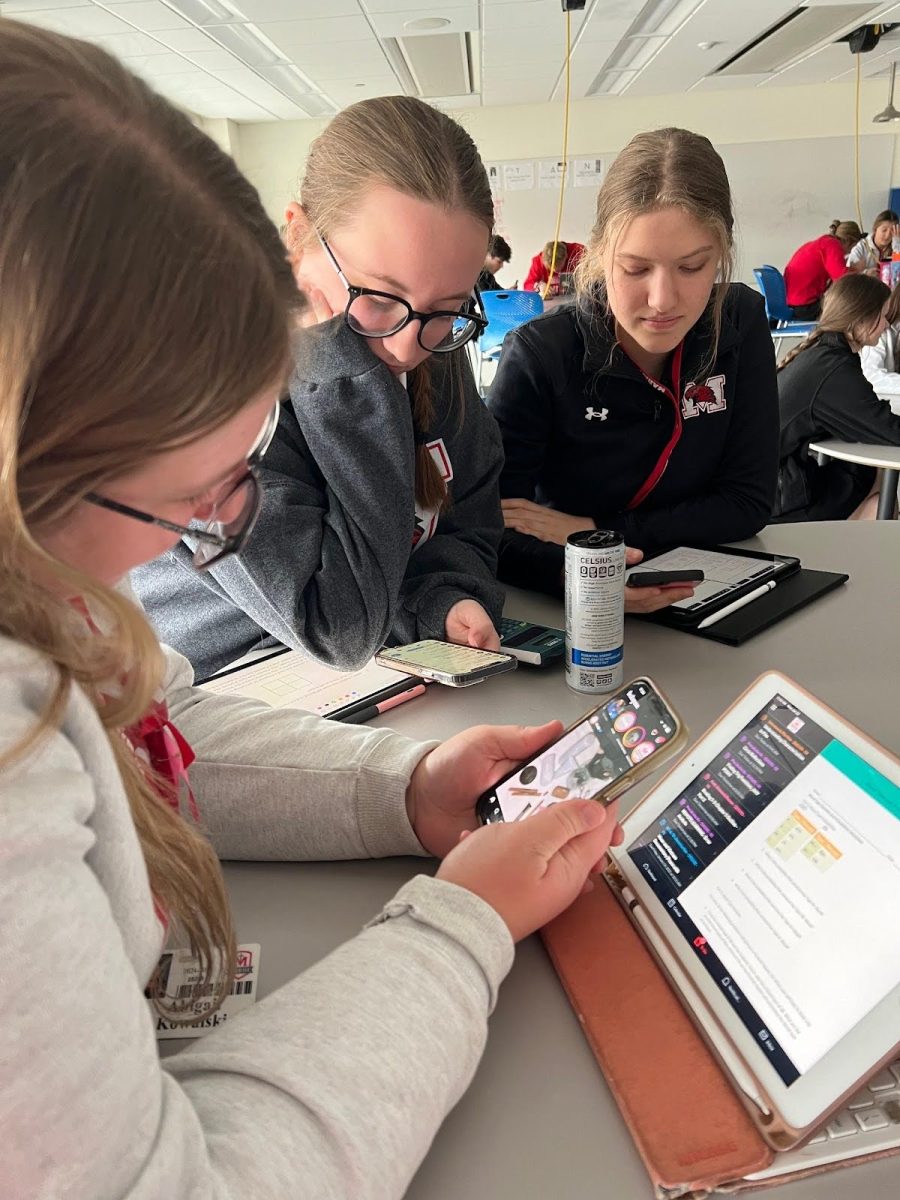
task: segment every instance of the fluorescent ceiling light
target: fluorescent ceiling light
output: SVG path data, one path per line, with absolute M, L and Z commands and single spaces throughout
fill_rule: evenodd
M 277 63 L 259 68 L 257 72 L 262 78 L 274 86 L 288 98 L 301 106 L 305 105 L 307 98 L 312 90 L 308 82 L 296 66 L 286 63 Z
M 333 114 L 336 110 L 335 105 L 323 95 L 316 93 L 311 93 L 303 97 L 302 101 L 296 101 L 299 105 L 311 117 L 325 116 Z
M 633 36 L 637 34 L 656 34 L 671 35 L 684 23 L 705 0 L 656 0 L 643 9 L 630 28 L 627 36 Z
M 600 72 L 586 92 L 586 96 L 607 95 L 617 95 L 622 93 L 638 74 L 638 70 L 611 70 L 607 69 Z
M 384 37 L 381 41 L 382 50 L 387 58 L 391 67 L 399 82 L 402 90 L 406 95 L 415 96 L 420 95 L 419 90 L 406 59 L 396 38 Z
M 245 23 L 248 19 L 232 6 L 219 0 L 164 0 L 165 5 L 196 25 L 201 26 L 235 23 Z
M 223 25 L 206 28 L 206 34 L 249 66 L 257 70 L 283 60 L 284 56 L 277 51 L 250 26 L 238 25 Z
M 607 69 L 641 69 L 648 64 L 668 39 L 664 37 L 632 37 L 622 43 L 607 62 Z

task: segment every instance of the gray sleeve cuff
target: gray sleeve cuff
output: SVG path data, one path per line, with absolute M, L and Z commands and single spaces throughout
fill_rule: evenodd
M 405 920 L 424 925 L 446 936 L 466 949 L 481 969 L 489 994 L 489 1012 L 493 1011 L 500 984 L 510 970 L 514 956 L 514 945 L 508 928 L 497 912 L 482 899 L 464 888 L 440 879 L 419 875 L 403 886 L 377 917 L 370 921 L 367 928 L 386 921 Z

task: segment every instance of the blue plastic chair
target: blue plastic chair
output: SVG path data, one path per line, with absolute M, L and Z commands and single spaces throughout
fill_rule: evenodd
M 777 357 L 780 344 L 785 337 L 807 337 L 816 327 L 816 323 L 799 321 L 794 318 L 792 310 L 787 304 L 784 280 L 780 271 L 773 266 L 767 264 L 753 270 L 754 275 L 765 302 L 766 313 L 770 321 L 777 322 L 772 332 Z
M 482 292 L 481 297 L 488 325 L 479 342 L 480 355 L 478 375 L 479 393 L 481 389 L 482 366 L 485 361 L 498 359 L 503 341 L 507 333 L 542 313 L 544 309 L 543 300 L 539 292 L 520 290 L 499 290 Z

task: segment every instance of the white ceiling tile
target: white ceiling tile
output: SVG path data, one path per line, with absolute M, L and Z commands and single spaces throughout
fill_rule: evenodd
M 84 7 L 86 0 L 3 0 L 3 16 L 8 16 L 42 10 L 55 10 L 67 8 Z
M 483 55 L 485 64 L 489 64 L 493 61 L 518 62 L 525 64 L 538 63 L 554 64 L 557 70 L 564 65 L 566 50 L 564 38 L 553 41 L 543 38 L 536 38 L 531 30 L 511 30 L 504 33 L 495 32 L 482 35 Z
M 415 6 L 410 4 L 410 0 L 360 0 L 370 14 L 381 14 L 406 11 Z M 431 11 L 439 15 L 457 8 L 463 8 L 471 5 L 471 0 L 441 0 L 437 3 L 420 5 L 420 11 L 425 16 Z M 493 3 L 495 0 L 485 0 L 485 4 Z
M 547 101 L 549 94 L 549 89 L 524 79 L 520 81 L 499 85 L 495 88 L 485 87 L 484 92 L 484 101 L 489 104 L 500 104 L 538 103 Z
M 92 4 L 84 4 L 80 6 L 58 10 L 52 9 L 30 12 L 25 17 L 29 24 L 74 37 L 89 38 L 101 35 L 131 32 L 131 27 L 114 15 Z
M 331 46 L 295 48 L 291 55 L 292 61 L 309 73 L 319 73 L 329 78 L 363 80 L 370 74 L 381 74 L 389 72 L 387 60 L 378 42 L 372 37 L 368 42 L 341 43 Z
M 165 4 L 155 0 L 140 0 L 140 2 L 132 2 L 105 4 L 106 9 L 145 32 L 191 28 L 190 22 L 176 13 Z
M 724 91 L 754 87 L 764 82 L 770 78 L 769 73 L 757 73 L 741 76 L 733 76 L 727 75 L 719 76 L 713 75 L 699 79 L 693 86 L 691 90 L 702 91 Z
M 222 48 L 217 48 L 196 52 L 186 52 L 184 57 L 192 63 L 206 71 L 217 75 L 221 71 L 240 68 L 244 65 L 241 60 Z
M 371 36 L 371 29 L 364 16 L 274 22 L 259 22 L 258 29 L 287 53 L 295 46 L 306 47 L 329 43 L 361 41 Z
M 237 9 L 251 22 L 309 19 L 360 15 L 360 7 L 357 0 L 230 0 L 231 6 Z
M 460 7 L 444 11 L 438 6 L 435 11 L 430 12 L 428 6 L 415 8 L 411 0 L 407 0 L 407 9 L 396 12 L 373 15 L 372 20 L 376 33 L 381 37 L 435 36 L 478 31 L 480 27 L 479 9 L 476 0 L 471 0 L 467 7 Z M 420 29 L 411 27 L 410 23 L 426 20 L 433 16 L 447 23 L 436 29 Z
M 174 53 L 163 53 L 150 55 L 127 57 L 123 59 L 126 66 L 131 70 L 148 78 L 154 78 L 164 75 L 178 74 L 190 69 L 190 64 L 181 56 Z
M 402 94 L 402 90 L 395 78 L 378 81 L 367 81 L 364 87 L 359 87 L 345 80 L 324 81 L 316 80 L 317 86 L 337 104 L 341 107 L 345 107 L 363 100 L 380 96 L 392 96 Z
M 90 39 L 100 45 L 110 53 L 120 58 L 167 54 L 167 47 L 151 36 L 137 31 L 131 33 L 97 36 Z
M 524 0 L 513 9 L 504 4 L 499 5 L 486 4 L 484 10 L 483 27 L 486 32 L 526 28 L 565 32 L 565 17 L 559 4 L 549 4 L 542 0 Z M 576 11 L 571 14 L 571 28 L 573 40 L 578 32 L 587 13 Z
M 217 43 L 201 30 L 191 26 L 182 30 L 159 30 L 154 36 L 167 47 L 178 52 L 201 52 L 205 50 L 211 50 L 217 48 Z

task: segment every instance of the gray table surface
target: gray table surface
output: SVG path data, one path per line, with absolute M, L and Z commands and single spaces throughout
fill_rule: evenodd
M 523 942 L 492 1019 L 487 1051 L 472 1086 L 445 1123 L 407 1193 L 411 1200 L 651 1200 L 652 1190 L 632 1142 L 538 939 Z M 697 737 L 762 670 L 775 667 L 789 674 L 896 752 L 900 747 L 897 682 L 900 663 L 900 523 L 817 523 L 773 527 L 747 545 L 800 555 L 805 566 L 849 572 L 850 583 L 737 649 L 637 621 L 626 623 L 625 678 L 648 673 L 662 685 Z M 397 859 L 339 864 L 228 864 L 226 876 L 241 940 L 261 942 L 261 993 L 267 994 L 358 931 L 404 881 L 424 868 L 421 860 Z M 463 692 L 433 686 L 427 695 L 381 718 L 379 722 L 416 737 L 444 737 L 478 722 L 538 723 L 555 716 L 568 723 L 592 705 L 590 699 L 566 689 L 562 668 L 520 669 Z M 777 1194 L 785 1200 L 893 1200 L 900 1194 L 900 1159 L 890 1159 L 784 1186 Z M 533 594 L 510 591 L 506 614 L 558 626 L 563 623 L 562 604 Z M 660 1080 L 660 1086 L 678 1087 L 678 1080 Z M 635 803 L 646 786 L 626 799 Z

